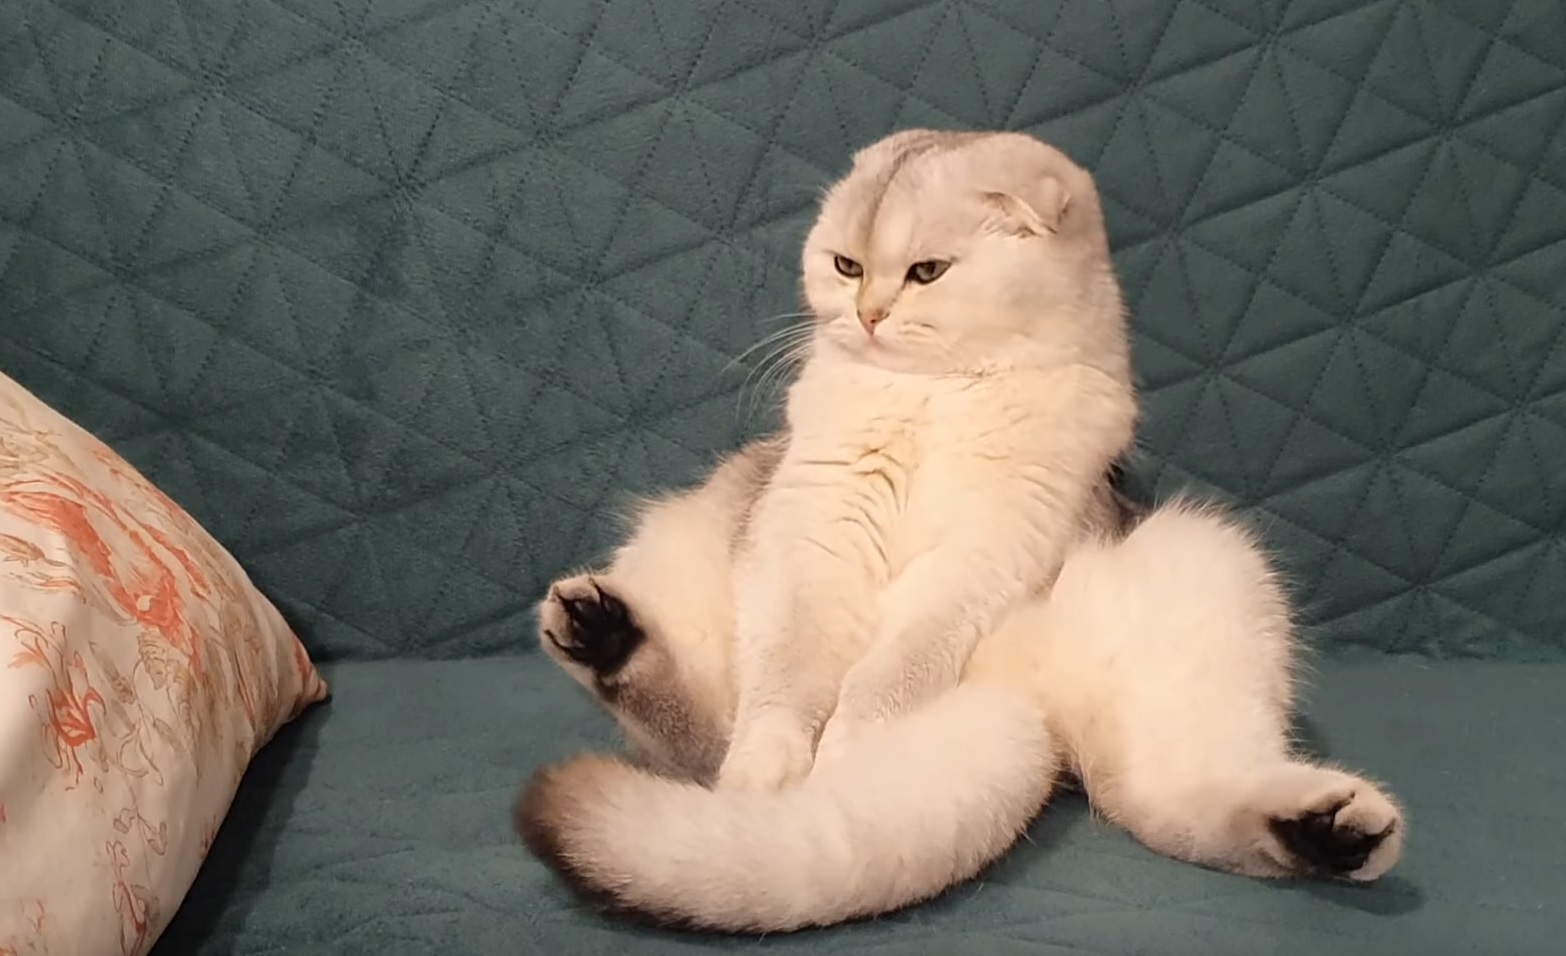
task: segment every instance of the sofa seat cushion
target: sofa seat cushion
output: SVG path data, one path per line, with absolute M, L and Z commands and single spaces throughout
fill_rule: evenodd
M 1558 807 L 1566 785 L 1565 664 L 1440 663 L 1380 656 L 1317 662 L 1304 732 L 1318 749 L 1388 782 L 1407 805 L 1411 841 L 1402 867 L 1373 887 L 1266 883 L 1202 870 L 1156 857 L 1121 832 L 1093 820 L 1078 796 L 1062 797 L 1035 824 L 1030 838 L 985 877 L 930 905 L 871 923 L 769 941 L 769 947 L 811 953 L 944 954 L 1224 954 L 1547 953 L 1566 939 L 1566 828 Z M 518 845 L 509 828 L 511 802 L 526 774 L 539 763 L 613 742 L 609 721 L 539 655 L 456 662 L 362 662 L 327 666 L 336 699 L 288 727 L 256 762 L 216 846 L 158 954 L 375 954 L 655 954 L 711 952 L 713 940 L 639 931 L 586 912 Z

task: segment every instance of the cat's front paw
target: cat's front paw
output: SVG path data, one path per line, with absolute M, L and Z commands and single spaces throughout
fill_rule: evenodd
M 567 670 L 577 674 L 584 671 L 598 682 L 610 680 L 620 671 L 646 638 L 626 603 L 591 576 L 582 575 L 554 583 L 539 610 L 541 647 Z
M 1267 820 L 1268 829 L 1282 851 L 1288 869 L 1301 876 L 1336 877 L 1359 881 L 1375 880 L 1390 870 L 1400 859 L 1404 826 L 1401 814 L 1392 801 L 1367 781 L 1333 772 L 1335 779 L 1303 795 L 1297 804 L 1276 809 Z
M 847 715 L 840 713 L 833 716 L 826 725 L 816 749 L 812 774 L 818 773 L 843 761 L 853 750 L 869 723 Z
M 813 766 L 814 752 L 812 737 L 806 729 L 786 721 L 767 721 L 737 730 L 716 782 L 717 788 L 752 791 L 769 791 L 795 786 L 808 776 Z

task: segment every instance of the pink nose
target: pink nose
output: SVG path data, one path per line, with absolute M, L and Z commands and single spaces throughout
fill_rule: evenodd
M 873 335 L 877 326 L 887 317 L 887 311 L 883 309 L 865 309 L 858 312 L 859 321 L 867 333 Z

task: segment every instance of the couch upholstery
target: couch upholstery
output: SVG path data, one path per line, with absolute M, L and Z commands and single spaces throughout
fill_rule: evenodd
M 509 835 L 506 809 L 518 783 L 537 762 L 608 738 L 608 724 L 530 649 L 530 605 L 550 578 L 613 541 L 611 515 L 626 496 L 684 479 L 770 421 L 773 391 L 746 350 L 796 309 L 794 257 L 816 193 L 867 140 L 913 124 L 1027 129 L 1053 141 L 1097 173 L 1133 318 L 1145 416 L 1132 480 L 1145 497 L 1195 487 L 1256 517 L 1290 571 L 1318 658 L 1309 725 L 1322 749 L 1383 776 L 1410 806 L 1412 845 L 1397 878 L 1371 889 L 1267 886 L 1160 861 L 1065 800 L 999 869 L 937 904 L 875 924 L 766 944 L 844 952 L 1120 953 L 1557 951 L 1566 923 L 1566 833 L 1552 809 L 1566 772 L 1559 750 L 1566 651 L 1566 7 L 1549 0 L 670 0 L 342 0 L 0 1 L 0 368 L 109 441 L 208 526 L 297 625 L 338 695 L 271 746 L 252 773 L 196 887 L 158 953 L 668 952 L 734 944 L 637 933 L 577 910 Z

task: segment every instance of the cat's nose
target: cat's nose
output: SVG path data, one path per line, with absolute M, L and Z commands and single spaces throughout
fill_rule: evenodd
M 858 317 L 861 324 L 867 333 L 873 335 L 877 326 L 887 317 L 887 310 L 883 309 L 872 308 L 858 310 Z

